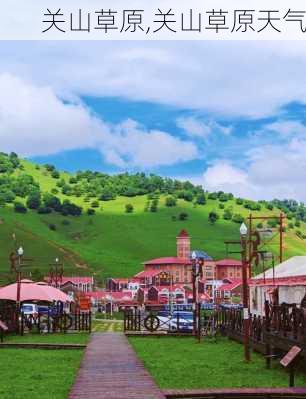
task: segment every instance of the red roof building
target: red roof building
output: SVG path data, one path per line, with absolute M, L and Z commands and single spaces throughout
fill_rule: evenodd
M 220 260 L 216 262 L 216 271 L 215 275 L 217 280 L 232 279 L 242 279 L 242 262 L 239 260 L 227 258 L 227 259 Z

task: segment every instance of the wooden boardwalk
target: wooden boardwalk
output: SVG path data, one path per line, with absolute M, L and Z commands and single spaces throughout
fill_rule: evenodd
M 76 380 L 70 392 L 69 399 L 161 399 L 165 399 L 163 393 L 159 390 L 151 376 L 145 369 L 142 363 L 137 357 L 134 351 L 123 334 L 117 333 L 97 333 L 93 334 L 85 352 Z

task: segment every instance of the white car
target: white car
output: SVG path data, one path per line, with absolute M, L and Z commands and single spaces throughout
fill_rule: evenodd
M 29 316 L 33 316 L 34 318 L 38 317 L 38 315 L 39 313 L 37 304 L 25 303 L 21 305 L 21 311 L 24 315 Z
M 158 312 L 157 317 L 160 322 L 159 330 L 169 331 L 176 332 L 193 332 L 193 313 L 191 312 L 176 311 L 172 313 L 172 315 L 164 311 L 160 311 L 162 312 Z

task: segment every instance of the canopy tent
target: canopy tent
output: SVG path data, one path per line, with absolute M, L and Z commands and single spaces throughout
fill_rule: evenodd
M 67 295 L 58 289 L 50 286 L 43 283 L 35 283 L 30 280 L 21 280 L 20 287 L 20 302 L 29 301 L 44 301 L 49 302 L 58 301 L 67 302 L 71 302 L 71 298 Z M 0 300 L 6 300 L 17 301 L 17 290 L 18 284 L 14 283 L 4 287 L 0 288 Z

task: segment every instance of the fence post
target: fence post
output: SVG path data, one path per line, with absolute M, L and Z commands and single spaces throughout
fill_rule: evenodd
M 198 340 L 199 344 L 201 341 L 201 303 L 198 303 L 197 306 L 197 320 L 198 326 L 197 330 Z

